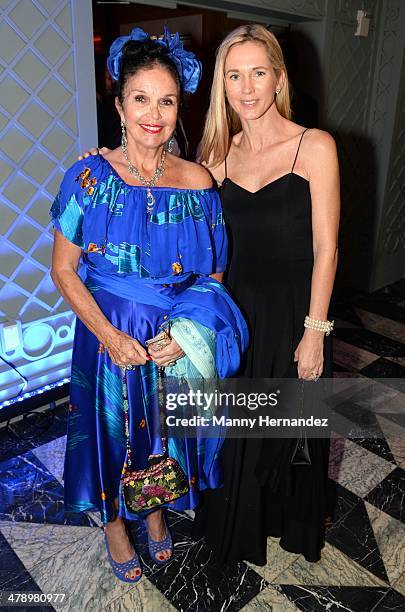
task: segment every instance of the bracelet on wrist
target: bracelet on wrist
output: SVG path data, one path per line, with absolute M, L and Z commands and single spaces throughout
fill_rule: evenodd
M 334 326 L 334 321 L 325 321 L 314 319 L 306 315 L 304 322 L 304 327 L 312 330 L 317 331 L 324 332 L 328 337 Z

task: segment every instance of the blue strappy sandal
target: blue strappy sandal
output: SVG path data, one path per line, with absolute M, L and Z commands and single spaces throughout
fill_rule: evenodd
M 108 560 L 116 577 L 120 580 L 127 583 L 135 583 L 139 581 L 142 575 L 142 570 L 136 550 L 133 557 L 129 561 L 122 563 L 115 561 L 111 555 L 107 535 L 104 530 L 104 537 Z M 130 571 L 138 568 L 141 570 L 141 574 L 133 579 L 124 577 L 126 573 L 130 573 Z
M 166 531 L 166 537 L 162 540 L 157 541 L 152 539 L 150 536 L 146 519 L 145 520 L 145 524 L 148 537 L 148 542 L 149 554 L 153 561 L 159 565 L 163 565 L 169 562 L 173 557 L 173 544 L 172 537 L 167 524 L 165 516 L 163 514 L 163 518 Z M 163 560 L 159 560 L 156 556 L 159 552 L 170 549 L 172 552 L 171 556 Z

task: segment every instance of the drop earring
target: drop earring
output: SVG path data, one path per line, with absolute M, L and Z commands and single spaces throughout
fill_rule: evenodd
M 122 130 L 121 145 L 122 148 L 125 152 L 127 149 L 128 142 L 127 139 L 126 128 L 125 124 L 121 119 L 121 132 Z
M 275 92 L 277 96 L 280 92 L 280 89 L 276 89 Z
M 166 151 L 169 153 L 172 153 L 173 151 L 174 144 L 175 140 L 173 136 L 172 136 L 167 143 L 166 147 Z

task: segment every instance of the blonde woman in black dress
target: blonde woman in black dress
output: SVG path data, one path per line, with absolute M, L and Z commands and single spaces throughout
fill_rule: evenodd
M 227 283 L 246 316 L 250 329 L 251 342 L 242 376 L 256 378 L 281 377 L 298 377 L 309 381 L 332 373 L 328 338 L 323 338 L 329 329 L 328 310 L 336 271 L 339 212 L 339 173 L 335 142 L 329 134 L 317 129 L 306 130 L 291 120 L 288 79 L 281 49 L 274 35 L 260 25 L 246 25 L 231 32 L 218 49 L 209 109 L 200 151 L 200 161 L 208 167 L 218 184 L 222 184 L 222 205 L 232 244 Z M 204 537 L 222 561 L 246 560 L 258 565 L 266 564 L 266 543 L 268 535 L 280 537 L 280 545 L 290 552 L 303 554 L 308 561 L 319 561 L 324 532 L 329 441 L 324 439 L 309 439 L 311 465 L 290 466 L 294 440 L 227 439 L 224 448 L 225 487 L 206 494 L 196 517 L 195 533 Z M 294 493 L 283 491 L 283 485 L 291 476 L 290 470 L 294 470 Z M 308 329 L 303 326 L 306 315 L 310 317 Z

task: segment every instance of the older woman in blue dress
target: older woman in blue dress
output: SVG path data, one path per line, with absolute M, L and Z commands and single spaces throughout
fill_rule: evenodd
M 128 582 L 140 580 L 141 566 L 127 533 L 124 518 L 146 520 L 150 555 L 157 564 L 167 562 L 172 554 L 172 541 L 163 515 L 164 497 L 158 509 L 145 506 L 144 512 L 132 513 L 123 499 L 119 478 L 128 458 L 128 449 L 132 449 L 132 464 L 140 470 L 147 467 L 150 456 L 161 456 L 164 450 L 159 424 L 157 369 L 165 366 L 172 376 L 223 377 L 235 373 L 247 342 L 245 321 L 219 281 L 226 266 L 227 243 L 219 198 L 206 169 L 170 154 L 170 141 L 175 130 L 182 91 L 194 92 L 199 82 L 201 66 L 192 53 L 184 51 L 178 35 L 172 37 L 166 30 L 163 40 L 153 40 L 137 27 L 130 36 L 117 39 L 111 48 L 107 66 L 118 85 L 116 104 L 122 125 L 122 146 L 113 151 L 76 162 L 66 173 L 51 212 L 55 229 L 52 275 L 55 284 L 78 316 L 74 341 L 65 472 L 65 506 L 68 511 L 100 510 L 103 519 L 108 557 L 116 577 Z M 188 479 L 189 490 L 170 504 L 180 510 L 196 507 L 201 489 L 221 486 L 218 440 L 169 438 L 167 444 L 170 456 L 175 458 Z M 165 329 L 169 320 L 172 331 L 164 343 L 158 342 L 148 350 L 146 342 Z M 81 257 L 87 272 L 84 283 L 77 273 Z M 198 349 L 193 343 L 198 337 Z

